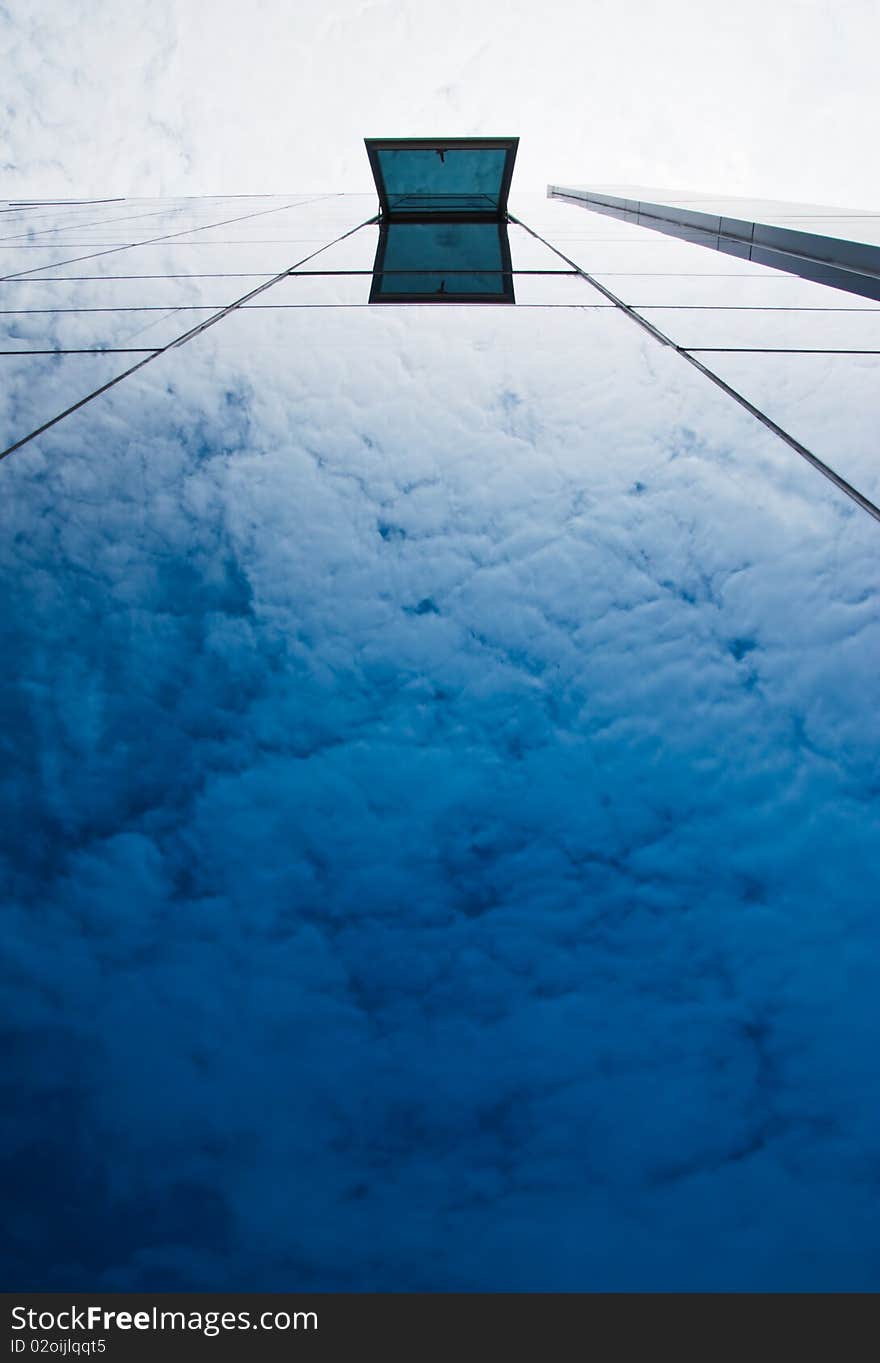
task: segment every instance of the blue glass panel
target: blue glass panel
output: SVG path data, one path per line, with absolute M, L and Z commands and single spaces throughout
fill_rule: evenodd
M 383 216 L 421 216 L 441 214 L 459 214 L 498 217 L 505 213 L 513 165 L 518 143 L 516 138 L 488 139 L 429 139 L 399 140 L 366 139 L 366 146 L 376 184 Z
M 499 270 L 503 268 L 498 224 L 491 222 L 430 222 L 394 224 L 387 229 L 384 259 L 384 270 L 443 269 L 462 269 Z
M 7 1276 L 30 1290 L 102 1285 L 118 1291 L 319 1289 L 355 1291 L 877 1290 L 876 1215 L 865 1191 L 876 1168 L 878 975 L 878 526 L 748 412 L 614 307 L 288 307 L 301 290 L 369 284 L 366 275 L 286 278 L 188 344 L 165 353 L 0 464 L 3 720 L 0 852 L 6 957 L 3 961 Z M 879 377 L 872 357 L 727 355 L 711 367 L 821 453 L 855 476 L 875 458 Z M 115 356 L 10 357 L 0 385 L 0 429 L 18 432 L 114 375 Z M 846 295 L 790 276 L 631 275 L 625 297 L 752 308 Z M 191 280 L 101 278 L 2 284 L 5 307 L 147 305 L 202 297 Z M 532 226 L 582 210 L 538 201 L 521 215 Z M 329 209 L 304 206 L 303 236 L 320 238 Z M 594 296 L 582 279 L 539 279 Z
M 376 257 L 371 302 L 418 300 L 514 302 L 506 224 L 498 222 L 432 222 L 393 222 L 381 230 Z
M 505 276 L 486 272 L 459 272 L 452 274 L 440 271 L 414 272 L 378 275 L 378 295 L 371 301 L 402 301 L 411 294 L 435 296 L 442 300 L 458 299 L 458 295 L 497 295 L 503 301 Z
M 505 160 L 504 150 L 415 150 L 382 150 L 379 157 L 391 208 L 419 211 L 497 211 Z

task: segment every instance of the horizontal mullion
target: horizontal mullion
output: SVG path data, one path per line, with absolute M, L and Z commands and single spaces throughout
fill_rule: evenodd
M 86 348 L 25 349 L 13 350 L 0 349 L 0 356 L 49 355 L 99 354 L 151 354 L 167 347 L 132 348 L 128 347 L 93 347 Z
M 740 305 L 718 304 L 681 304 L 677 305 L 663 304 L 638 304 L 634 303 L 629 306 L 640 308 L 644 312 L 689 311 L 737 311 L 818 313 L 839 312 L 858 314 L 880 311 L 880 307 L 876 308 L 827 307 L 792 305 Z
M 116 307 L 68 307 L 27 309 L 23 308 L 9 309 L 0 309 L 0 316 L 49 315 L 62 314 L 136 312 L 156 311 L 168 314 L 193 310 L 210 310 L 209 304 L 188 305 L 169 305 L 124 305 Z
M 773 347 L 751 346 L 738 347 L 728 346 L 701 346 L 683 345 L 679 347 L 693 353 L 745 353 L 788 354 L 830 354 L 857 355 L 880 354 L 880 349 L 874 348 L 826 347 Z
M 289 277 L 354 276 L 423 275 L 471 275 L 475 274 L 496 275 L 579 275 L 577 270 L 539 270 L 535 269 L 511 270 L 498 269 L 491 267 L 474 266 L 460 269 L 425 268 L 369 270 L 332 270 L 324 271 L 292 270 L 288 272 Z

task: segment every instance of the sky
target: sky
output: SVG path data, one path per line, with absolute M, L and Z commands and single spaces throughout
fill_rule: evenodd
M 874 141 L 880 12 L 872 0 L 852 0 L 844 12 L 822 0 L 746 0 L 734 6 L 708 6 L 696 0 L 550 0 L 539 5 L 520 0 L 449 0 L 439 12 L 415 0 L 254 0 L 244 9 L 234 0 L 211 0 L 210 15 L 192 0 L 52 0 L 5 0 L 0 7 L 0 58 L 3 70 L 0 164 L 6 197 L 351 191 L 369 189 L 363 136 L 518 134 L 522 140 L 516 181 L 522 190 L 543 190 L 547 183 L 637 183 L 867 208 L 880 206 Z

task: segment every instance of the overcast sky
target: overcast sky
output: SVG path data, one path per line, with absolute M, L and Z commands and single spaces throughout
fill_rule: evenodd
M 370 187 L 363 135 L 519 134 L 522 139 L 517 179 L 519 189 L 542 189 L 550 180 L 636 182 L 865 207 L 878 206 L 874 139 L 880 8 L 870 0 L 850 0 L 845 12 L 819 0 L 742 0 L 735 6 L 707 6 L 697 0 L 542 0 L 447 0 L 440 8 L 409 0 L 223 0 L 9 0 L 0 6 L 3 117 L 0 132 L 3 196 L 241 193 L 365 189 Z

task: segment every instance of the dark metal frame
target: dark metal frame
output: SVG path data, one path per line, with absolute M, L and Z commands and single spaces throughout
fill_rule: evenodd
M 519 141 L 519 137 L 489 137 L 485 138 L 364 138 L 365 144 L 380 203 L 380 218 L 386 221 L 435 220 L 473 220 L 502 219 L 506 216 L 509 192 Z M 378 152 L 389 150 L 428 150 L 443 151 L 456 150 L 503 150 L 506 154 L 497 207 L 484 212 L 455 210 L 449 214 L 436 209 L 391 209 Z

